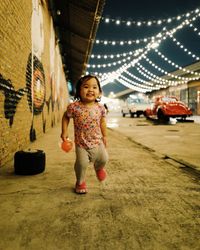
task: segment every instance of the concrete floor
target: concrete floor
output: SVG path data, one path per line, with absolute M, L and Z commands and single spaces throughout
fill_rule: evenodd
M 138 118 L 131 118 L 129 117 L 123 118 L 118 114 L 113 115 L 111 114 L 108 118 L 108 125 L 112 129 L 124 135 L 138 143 L 152 150 L 161 157 L 169 158 L 195 170 L 200 171 L 200 117 L 197 116 L 189 118 L 186 122 L 178 122 L 174 125 L 166 124 L 159 123 L 158 121 L 154 121 L 148 120 L 144 117 Z M 193 121 L 195 122 L 188 122 Z
M 187 172 L 182 168 L 169 163 L 153 150 L 149 150 L 149 146 L 142 145 L 141 141 L 137 142 L 136 139 L 141 140 L 140 129 L 149 130 L 149 126 L 132 126 L 136 134 L 128 135 L 123 131 L 129 132 L 129 130 L 123 129 L 124 131 L 108 129 L 108 144 L 109 162 L 107 166 L 108 177 L 106 182 L 102 184 L 97 181 L 93 167 L 89 166 L 87 174 L 88 195 L 78 195 L 74 193 L 75 178 L 73 168 L 75 156 L 73 151 L 65 154 L 59 147 L 60 127 L 54 128 L 43 137 L 30 145 L 30 149 L 41 149 L 45 151 L 47 160 L 45 171 L 41 174 L 29 176 L 18 176 L 13 174 L 13 161 L 0 169 L 0 250 L 20 250 L 57 249 L 69 250 L 117 249 L 122 250 L 129 249 L 138 250 L 142 249 L 161 250 L 171 250 L 175 249 L 194 250 L 200 250 L 200 180 L 198 176 Z M 130 122 L 124 120 L 124 126 Z

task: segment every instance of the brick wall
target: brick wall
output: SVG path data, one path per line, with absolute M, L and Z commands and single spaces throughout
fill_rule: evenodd
M 56 43 L 56 39 L 48 6 L 47 1 L 27 0 L 17 0 L 13 1 L 7 0 L 1 0 L 0 11 L 0 106 L 0 166 L 3 166 L 7 161 L 11 159 L 16 151 L 26 148 L 28 144 L 42 136 L 50 129 L 60 123 L 63 112 L 69 99 L 66 80 L 64 74 L 58 46 Z

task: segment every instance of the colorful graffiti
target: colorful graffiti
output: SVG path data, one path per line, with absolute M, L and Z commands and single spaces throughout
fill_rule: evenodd
M 25 75 L 26 79 L 25 84 L 21 83 L 19 84 L 25 87 L 15 90 L 15 83 L 1 74 L 0 75 L 0 90 L 5 97 L 4 100 L 4 117 L 9 120 L 10 128 L 13 125 L 17 107 L 21 99 L 25 95 L 27 95 L 28 106 L 31 113 L 30 141 L 36 140 L 36 132 L 34 126 L 34 116 L 41 115 L 42 120 L 43 132 L 46 133 L 46 115 L 49 114 L 52 128 L 56 122 L 56 116 L 55 112 L 59 111 L 60 107 L 64 104 L 59 102 L 64 102 L 63 98 L 63 93 L 61 85 L 62 64 L 58 46 L 55 41 L 55 34 L 52 19 L 51 21 L 51 25 L 49 47 L 50 71 L 50 76 L 45 78 L 45 74 L 42 61 L 44 53 L 44 33 L 43 10 L 40 0 L 32 0 L 32 9 L 33 9 L 31 21 L 31 50 L 28 56 Z M 48 86 L 48 98 L 46 95 L 46 89 Z M 46 79 L 48 79 L 47 83 L 46 87 Z M 43 108 L 47 107 L 47 109 Z
M 36 115 L 40 114 L 42 112 L 45 101 L 45 92 L 46 94 L 45 85 L 45 76 L 43 66 L 41 62 L 39 60 L 35 55 L 30 54 L 28 60 L 26 74 L 26 78 L 27 94 L 30 111 L 34 113 L 32 114 Z M 32 62 L 33 59 L 33 64 Z
M 17 90 L 16 91 L 10 79 L 5 79 L 0 73 L 0 91 L 2 91 L 5 97 L 4 100 L 4 114 L 5 118 L 9 120 L 10 128 L 13 124 L 14 118 L 16 111 L 17 106 L 22 98 L 26 93 L 30 111 L 32 114 L 32 123 L 30 131 L 30 140 L 32 141 L 36 139 L 36 133 L 34 136 L 31 134 L 35 133 L 34 126 L 33 127 L 34 120 L 34 116 L 42 113 L 43 127 L 43 131 L 45 134 L 46 122 L 44 111 L 44 105 L 47 106 L 48 114 L 50 113 L 50 106 L 53 113 L 56 105 L 58 110 L 60 106 L 59 102 L 59 98 L 55 100 L 54 95 L 55 94 L 53 88 L 51 81 L 50 84 L 50 95 L 46 100 L 46 92 L 45 75 L 42 63 L 40 62 L 38 58 L 30 53 L 27 64 L 26 77 L 26 86 Z M 54 117 L 51 122 L 52 126 L 56 125 Z M 32 77 L 32 71 L 33 73 L 33 80 Z M 32 70 L 32 65 L 34 66 Z M 33 63 L 32 62 L 33 59 Z
M 13 85 L 10 79 L 5 79 L 0 73 L 0 91 L 2 91 L 3 92 L 5 97 L 4 102 L 4 112 L 5 118 L 9 120 L 9 124 L 11 128 L 12 125 L 14 120 L 14 114 L 15 116 L 17 106 L 24 94 L 27 94 L 27 97 L 30 110 L 33 114 L 33 116 L 39 114 L 43 111 L 43 107 L 45 103 L 45 77 L 44 70 L 42 64 L 36 56 L 32 56 L 32 54 L 30 53 L 27 64 L 26 77 L 26 86 L 17 90 L 15 90 Z M 33 78 L 32 80 L 32 76 L 33 74 Z M 32 127 L 31 132 L 33 129 Z M 32 62 L 33 59 L 33 64 Z

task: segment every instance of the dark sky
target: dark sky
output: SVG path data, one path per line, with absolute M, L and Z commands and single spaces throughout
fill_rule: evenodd
M 108 17 L 117 20 L 119 17 L 121 20 L 142 21 L 165 19 L 178 16 L 199 8 L 200 8 L 200 0 L 169 0 L 165 1 L 151 0 L 135 0 L 137 1 L 129 0 L 107 0 L 103 12 L 103 17 Z M 128 27 L 125 24 L 117 25 L 113 22 L 106 24 L 102 19 L 97 32 L 96 39 L 103 40 L 117 40 L 115 41 L 143 39 L 146 37 L 150 37 L 160 32 L 163 27 L 167 25 L 167 28 L 175 27 L 178 22 L 172 22 L 171 24 L 155 25 L 148 27 L 145 24 L 138 28 L 135 24 Z M 178 65 L 185 66 L 196 61 L 187 55 L 170 40 L 166 39 L 159 47 L 159 50 Z M 191 28 L 185 28 L 180 32 L 176 32 L 175 37 L 197 56 L 200 56 L 200 37 L 191 30 Z M 141 44 L 127 45 L 123 46 L 119 45 L 111 46 L 113 45 L 94 44 L 92 54 L 108 55 L 132 51 L 145 46 Z M 110 91 L 118 92 L 127 88 L 117 82 L 106 85 L 103 89 L 105 95 L 108 95 Z M 152 53 L 147 56 L 155 63 L 161 65 L 169 72 L 175 70 L 172 66 L 162 61 L 159 57 Z M 102 68 L 88 69 L 90 73 L 97 72 L 102 73 L 106 72 L 107 73 L 120 67 L 118 66 Z M 111 59 L 107 60 L 101 59 L 91 58 L 88 64 L 101 64 L 115 61 L 120 59 Z M 200 18 L 193 24 L 200 30 Z M 148 68 L 148 65 L 145 65 L 145 62 L 141 62 L 143 66 Z M 134 69 L 130 69 L 131 74 L 135 74 Z M 155 69 L 151 69 L 152 73 L 156 74 Z M 157 72 L 157 75 L 162 75 L 161 73 Z
M 186 12 L 198 7 L 200 4 L 198 0 L 168 0 L 164 1 L 160 0 L 107 0 L 104 9 L 103 15 L 111 15 L 115 17 L 119 16 L 120 17 L 124 17 L 129 18 L 127 17 L 136 18 L 143 18 L 145 19 L 150 17 L 151 18 L 157 18 L 168 17 L 168 16 L 181 14 L 186 11 Z

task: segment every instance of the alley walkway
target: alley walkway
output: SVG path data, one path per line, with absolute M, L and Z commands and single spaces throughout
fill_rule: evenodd
M 108 176 L 106 183 L 100 185 L 96 179 L 92 166 L 88 168 L 87 177 L 88 195 L 76 195 L 73 190 L 75 181 L 73 168 L 74 158 L 74 151 L 67 153 L 62 152 L 58 146 L 60 131 L 60 127 L 53 129 L 42 138 L 31 144 L 31 148 L 41 149 L 45 151 L 47 159 L 45 172 L 32 176 L 14 176 L 12 162 L 0 170 L 0 250 L 58 250 L 95 250 L 99 249 L 132 250 L 148 249 L 155 250 L 170 250 L 177 249 L 200 250 L 200 184 L 199 179 L 171 165 L 127 138 L 121 134 L 112 130 L 108 130 L 108 150 L 110 158 L 107 168 Z

